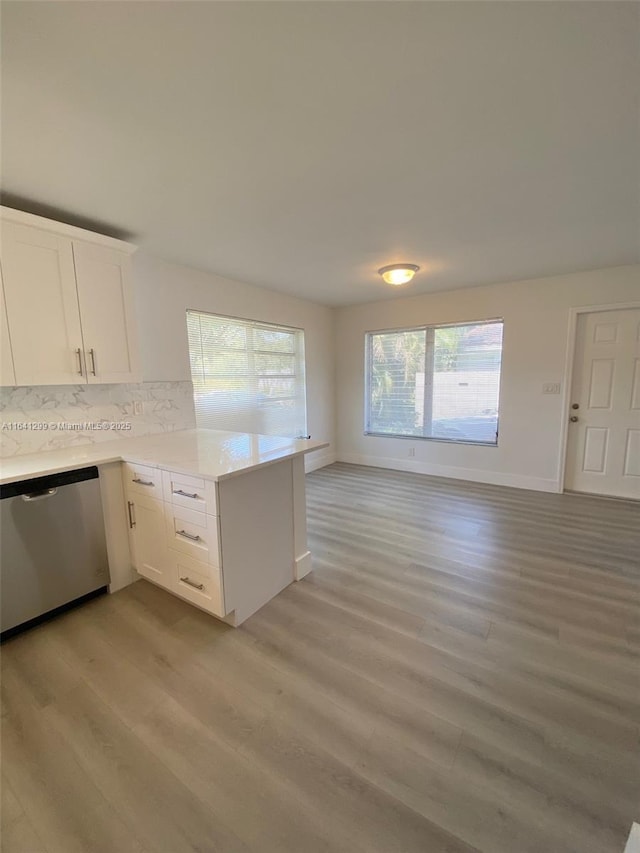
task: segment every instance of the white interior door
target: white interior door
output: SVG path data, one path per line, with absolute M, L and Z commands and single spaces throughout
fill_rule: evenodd
M 580 314 L 578 318 L 572 389 L 565 487 L 570 490 L 621 497 L 640 499 L 640 309 L 618 310 Z

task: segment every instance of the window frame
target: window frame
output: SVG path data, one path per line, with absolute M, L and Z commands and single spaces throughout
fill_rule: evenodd
M 187 307 L 185 311 L 185 328 L 187 340 L 187 349 L 194 395 L 194 406 L 196 392 L 191 363 L 191 351 L 188 328 L 189 322 L 189 314 L 206 315 L 222 321 L 245 325 L 250 335 L 251 345 L 239 348 L 229 347 L 223 348 L 231 351 L 247 353 L 249 364 L 252 364 L 256 353 L 288 355 L 292 357 L 294 368 L 294 373 L 279 375 L 271 374 L 264 377 L 270 379 L 284 378 L 294 380 L 294 387 L 301 386 L 300 395 L 303 399 L 301 407 L 304 412 L 304 433 L 294 438 L 307 438 L 308 422 L 307 370 L 306 359 L 306 336 L 304 328 L 234 315 L 229 315 L 201 309 Z M 279 331 L 295 334 L 296 349 L 293 353 L 264 350 L 255 347 L 254 332 L 261 329 L 268 331 Z M 269 402 L 284 402 L 297 399 L 299 395 L 271 398 Z M 249 368 L 246 375 L 254 383 L 261 377 Z M 196 422 L 197 420 L 197 405 L 196 407 Z
M 439 442 L 449 444 L 498 448 L 500 439 L 500 413 L 502 397 L 504 334 L 505 321 L 503 317 L 487 318 L 443 323 L 425 324 L 418 325 L 367 330 L 364 335 L 364 351 L 365 355 L 364 372 L 364 436 L 417 441 Z M 500 351 L 500 373 L 498 389 L 498 408 L 496 422 L 496 441 L 480 441 L 414 434 L 379 432 L 374 431 L 369 428 L 371 417 L 371 401 L 372 359 L 373 355 L 372 338 L 376 335 L 424 331 L 427 335 L 430 330 L 446 328 L 491 324 L 501 324 L 503 334 L 502 345 Z

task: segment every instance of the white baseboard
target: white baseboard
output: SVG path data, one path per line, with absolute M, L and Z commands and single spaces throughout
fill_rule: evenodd
M 412 460 L 404 460 L 391 457 L 383 457 L 345 453 L 339 453 L 337 461 L 341 462 L 424 474 L 441 477 L 464 480 L 523 489 L 557 493 L 561 491 L 556 480 L 546 479 L 522 475 L 507 474 L 479 469 L 465 468 L 428 463 Z
M 634 822 L 626 845 L 624 853 L 640 853 L 640 825 Z
M 295 559 L 295 565 L 294 570 L 295 576 L 295 580 L 300 580 L 306 576 L 312 569 L 312 556 L 308 550 Z
M 334 463 L 337 461 L 335 451 L 330 449 L 322 452 L 319 451 L 305 455 L 305 473 L 310 473 L 321 468 Z

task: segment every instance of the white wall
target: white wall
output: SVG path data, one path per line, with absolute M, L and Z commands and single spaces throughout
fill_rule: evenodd
M 542 383 L 564 381 L 570 312 L 571 307 L 640 301 L 640 266 L 627 266 L 526 281 L 409 297 L 342 308 L 336 310 L 337 408 L 338 460 L 548 491 L 560 490 L 561 430 L 564 413 L 561 395 L 542 395 Z M 504 334 L 500 410 L 500 434 L 498 447 L 457 445 L 428 440 L 364 436 L 364 339 L 365 331 L 414 325 L 469 321 L 504 317 Z M 407 457 L 410 446 L 415 448 L 415 459 Z
M 192 309 L 302 328 L 305 332 L 308 429 L 313 438 L 331 442 L 331 448 L 307 455 L 307 471 L 335 460 L 335 414 L 333 309 L 184 266 L 170 264 L 140 252 L 134 255 L 135 293 L 144 381 L 178 381 L 191 379 L 186 324 L 186 309 Z

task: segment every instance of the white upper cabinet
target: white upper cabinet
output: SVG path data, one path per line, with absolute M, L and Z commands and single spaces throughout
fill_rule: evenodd
M 0 354 L 0 386 L 15 386 L 16 384 L 14 367 L 6 313 L 6 309 L 3 284 L 1 274 L 0 277 L 0 345 L 1 349 Z
M 2 369 L 2 384 L 37 385 L 132 382 L 139 380 L 135 326 L 132 306 L 130 254 L 136 249 L 127 243 L 31 215 L 2 208 L 1 262 L 10 346 L 15 374 L 13 383 Z
M 104 247 L 73 240 L 73 247 L 78 297 L 86 357 L 87 378 L 90 383 L 123 383 L 137 381 L 139 377 L 136 333 L 131 288 L 131 261 L 128 255 Z
M 16 381 L 18 385 L 66 384 L 85 381 L 82 360 L 83 343 L 79 316 L 71 242 L 57 235 L 36 228 L 2 222 L 2 268 L 8 319 Z

